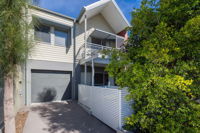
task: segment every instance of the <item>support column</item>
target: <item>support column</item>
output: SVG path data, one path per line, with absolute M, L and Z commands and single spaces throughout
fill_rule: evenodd
M 51 26 L 50 29 L 50 44 L 53 45 L 55 44 L 55 37 L 54 30 L 55 30 L 53 26 Z
M 75 83 L 76 81 L 75 70 L 76 64 L 75 60 L 76 62 L 75 55 L 75 45 L 74 41 L 75 41 L 74 37 L 75 23 L 72 28 L 71 26 L 71 33 L 70 31 L 71 35 L 70 37 L 71 37 L 70 41 L 72 41 L 70 43 L 73 47 L 73 56 L 74 54 L 73 60 L 73 64 L 72 79 L 72 89 L 71 96 L 72 94 L 72 99 L 75 99 L 76 97 Z M 67 48 L 69 48 L 68 46 Z
M 84 83 L 86 86 L 87 82 L 87 64 L 85 62 L 85 66 L 83 67 L 85 67 L 84 78 Z
M 92 86 L 94 86 L 94 76 L 95 72 L 94 65 L 94 60 L 92 58 Z
M 87 15 L 85 15 L 85 17 L 84 21 L 85 27 L 84 39 L 85 43 L 84 41 L 84 47 L 85 57 L 86 59 L 86 55 L 87 41 Z
M 108 85 L 110 88 L 111 84 L 110 77 L 108 77 Z
M 115 36 L 116 40 L 115 43 L 117 49 L 117 36 Z

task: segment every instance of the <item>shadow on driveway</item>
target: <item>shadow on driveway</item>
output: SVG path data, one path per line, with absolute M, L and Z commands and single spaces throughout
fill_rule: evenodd
M 25 124 L 24 131 L 23 133 L 115 133 L 115 131 L 94 117 L 90 115 L 86 112 L 74 101 L 68 101 L 66 102 L 59 102 L 47 103 L 37 104 L 31 107 L 27 120 Z

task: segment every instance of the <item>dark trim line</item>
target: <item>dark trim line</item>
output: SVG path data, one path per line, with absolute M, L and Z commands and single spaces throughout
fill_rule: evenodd
M 2 123 L 4 122 L 0 123 L 0 133 L 3 133 L 4 127 L 4 123 Z
M 49 70 L 35 69 L 31 69 L 31 73 L 47 73 L 60 74 L 70 74 L 70 77 L 72 75 L 72 71 L 56 70 Z

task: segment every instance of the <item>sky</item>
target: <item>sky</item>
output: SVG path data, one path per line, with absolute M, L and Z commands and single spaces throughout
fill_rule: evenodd
M 43 8 L 45 8 L 61 14 L 69 16 L 75 18 L 77 18 L 83 6 L 86 6 L 99 0 L 40 0 L 39 6 Z M 122 11 L 129 22 L 131 21 L 131 12 L 133 9 L 134 8 L 139 8 L 141 0 L 116 0 L 117 3 Z

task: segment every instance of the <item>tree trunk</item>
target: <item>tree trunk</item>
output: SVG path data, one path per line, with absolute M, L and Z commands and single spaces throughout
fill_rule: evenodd
M 14 90 L 13 85 L 13 75 L 12 73 L 10 74 L 4 78 L 4 119 L 5 129 L 5 133 L 16 133 L 15 123 L 15 119 L 14 104 L 13 93 L 14 95 L 13 88 Z

